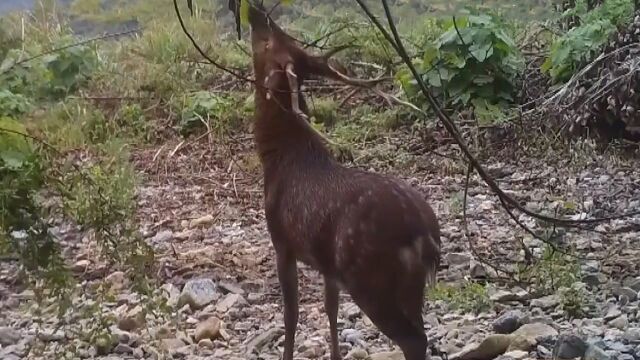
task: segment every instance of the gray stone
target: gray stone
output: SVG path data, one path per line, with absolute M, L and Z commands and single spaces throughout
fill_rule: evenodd
M 151 241 L 155 244 L 161 244 L 169 242 L 173 239 L 173 232 L 170 230 L 164 230 L 160 232 L 159 232 L 155 235 L 153 237 Z
M 556 307 L 560 302 L 560 300 L 559 296 L 555 295 L 550 295 L 539 298 L 531 300 L 530 306 L 533 307 L 537 307 L 545 310 L 550 309 Z
M 583 339 L 578 336 L 570 334 L 571 335 L 564 335 L 560 336 L 557 342 L 553 352 L 554 356 L 560 359 L 572 359 L 582 357 L 585 353 L 588 347 L 588 345 Z
M 629 300 L 630 301 L 634 302 L 637 298 L 638 291 L 635 290 L 629 287 L 623 287 L 617 286 L 612 289 L 612 294 L 618 297 L 626 296 Z
M 119 354 L 132 354 L 133 352 L 133 348 L 127 344 L 119 343 L 113 350 L 114 353 Z
M 221 328 L 221 324 L 222 326 L 221 320 L 215 317 L 211 317 L 197 325 L 194 335 L 195 342 L 197 342 L 203 339 L 213 339 L 217 338 L 220 334 Z
M 235 293 L 228 293 L 216 306 L 216 310 L 220 313 L 225 313 L 230 309 L 236 306 L 245 305 L 247 304 L 246 300 L 240 295 Z
M 632 343 L 640 342 L 640 328 L 638 327 L 634 327 L 626 330 L 623 336 L 624 339 Z
M 592 345 L 589 345 L 586 351 L 583 359 L 586 360 L 612 360 L 612 357 L 599 347 L 595 345 L 591 344 Z
M 393 351 L 389 352 L 382 352 L 374 354 L 369 355 L 369 360 L 404 360 L 404 356 L 402 352 L 400 351 Z
M 5 346 L 13 345 L 14 344 L 18 342 L 21 338 L 22 337 L 19 331 L 11 327 L 0 327 L 0 345 Z
M 630 354 L 621 354 L 617 356 L 617 360 L 635 360 L 634 356 Z
M 516 331 L 519 327 L 528 322 L 528 317 L 523 314 L 520 310 L 511 310 L 504 313 L 494 320 L 492 325 L 494 332 L 501 334 L 508 334 Z
M 170 338 L 166 339 L 162 339 L 161 346 L 163 350 L 167 351 L 172 352 L 185 346 L 185 344 L 182 340 L 175 338 Z
M 204 278 L 206 279 L 199 279 L 189 280 L 185 285 L 180 295 L 178 305 L 181 306 L 188 304 L 193 309 L 201 309 L 216 300 L 220 297 L 216 284 L 210 279 Z
M 118 328 L 125 331 L 131 331 L 137 329 L 141 327 L 145 324 L 145 312 L 142 306 L 137 306 L 123 314 L 120 315 L 118 321 Z
M 587 273 L 582 277 L 582 281 L 586 284 L 592 287 L 594 287 L 598 286 L 607 282 L 607 276 L 601 273 Z
M 512 334 L 513 337 L 508 350 L 516 350 L 529 351 L 535 348 L 539 343 L 558 336 L 558 332 L 552 327 L 543 323 L 533 323 L 529 324 L 526 324 L 522 326 Z
M 486 360 L 492 359 L 506 352 L 512 340 L 512 335 L 498 334 L 488 335 L 481 343 L 472 343 L 466 346 L 459 352 L 454 354 L 449 357 L 450 360 Z
M 464 253 L 449 253 L 445 255 L 445 260 L 447 264 L 454 266 L 464 265 L 469 264 L 472 259 L 471 255 Z
M 362 340 L 363 336 L 361 332 L 355 329 L 344 329 L 340 334 L 343 340 L 350 343 L 354 345 L 357 345 Z
M 604 318 L 606 321 L 613 320 L 623 314 L 617 306 L 611 306 L 607 311 L 606 316 L 605 314 Z
M 640 292 L 640 277 L 635 277 L 637 278 L 630 278 L 626 280 L 625 279 L 624 285 L 638 292 Z
M 505 302 L 514 301 L 518 300 L 518 296 L 514 293 L 509 291 L 503 290 L 499 290 L 494 293 L 490 295 L 490 300 L 494 302 Z
M 275 340 L 284 334 L 284 330 L 278 327 L 274 327 L 263 332 L 259 334 L 249 341 L 247 345 L 247 352 L 250 353 L 259 350 L 267 344 Z
M 622 315 L 610 321 L 609 322 L 608 324 L 613 327 L 620 330 L 624 330 L 628 327 L 629 323 L 627 315 Z
M 515 350 L 516 351 L 511 351 L 507 353 L 504 354 L 504 356 L 516 360 L 522 360 L 528 357 L 529 353 L 525 351 Z
M 355 348 L 348 352 L 349 353 L 345 356 L 347 360 L 351 359 L 352 360 L 364 360 L 369 356 L 366 350 L 365 350 L 361 348 Z

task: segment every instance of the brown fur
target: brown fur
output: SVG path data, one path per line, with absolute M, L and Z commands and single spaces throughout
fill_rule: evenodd
M 383 333 L 398 343 L 408 360 L 425 360 L 427 342 L 423 327 L 422 310 L 426 279 L 433 281 L 440 261 L 440 233 L 438 221 L 432 209 L 417 191 L 395 178 L 344 167 L 336 162 L 322 140 L 293 110 L 288 78 L 284 69 L 287 63 L 293 63 L 299 86 L 309 74 L 339 78 L 327 64 L 327 58 L 309 55 L 297 45 L 257 7 L 252 7 L 250 14 L 252 33 L 253 62 L 256 81 L 255 141 L 264 171 L 265 208 L 268 227 L 277 256 L 278 274 L 283 293 L 285 312 L 285 339 L 284 360 L 293 359 L 293 342 L 298 317 L 296 261 L 302 261 L 320 272 L 325 278 L 325 309 L 328 315 L 331 329 L 331 360 L 341 359 L 338 348 L 336 320 L 339 288 L 346 290 Z M 306 114 L 306 105 L 301 95 L 299 107 Z

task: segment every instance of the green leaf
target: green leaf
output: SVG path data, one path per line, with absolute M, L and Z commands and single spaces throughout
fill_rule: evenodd
M 469 47 L 469 51 L 476 60 L 480 62 L 483 62 L 493 54 L 493 46 L 489 41 L 488 43 L 478 44 L 474 44 Z
M 13 150 L 0 150 L 0 158 L 6 167 L 13 169 L 19 169 L 24 163 L 27 157 L 28 156 L 24 153 Z

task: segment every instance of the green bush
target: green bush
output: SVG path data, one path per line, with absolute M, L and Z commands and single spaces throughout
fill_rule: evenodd
M 6 116 L 9 117 L 13 117 L 24 114 L 31 108 L 31 104 L 29 100 L 24 96 L 20 94 L 15 94 L 9 90 L 5 89 L 0 89 L 0 117 Z
M 476 106 L 485 104 L 492 105 L 505 105 L 513 101 L 516 77 L 523 68 L 523 59 L 515 43 L 505 30 L 507 26 L 494 17 L 487 15 L 472 15 L 467 17 L 449 21 L 448 30 L 425 48 L 423 58 L 417 60 L 418 66 L 422 71 L 422 78 L 433 90 L 435 94 L 447 105 L 466 106 L 473 102 Z M 415 79 L 407 69 L 403 69 L 396 75 L 409 99 L 416 98 L 419 92 Z
M 188 136 L 199 129 L 206 128 L 218 135 L 222 135 L 225 131 L 238 125 L 246 114 L 244 106 L 239 108 L 238 104 L 240 100 L 232 96 L 225 96 L 204 91 L 199 91 L 185 97 L 179 128 L 180 133 L 184 136 Z
M 566 82 L 581 68 L 598 54 L 616 30 L 617 27 L 625 24 L 631 20 L 634 9 L 634 4 L 632 0 L 606 0 L 599 6 L 590 11 L 586 10 L 586 0 L 576 1 L 576 6 L 564 15 L 579 16 L 581 25 L 573 28 L 553 42 L 549 56 L 542 65 L 542 70 L 550 74 L 554 83 Z
M 464 311 L 477 313 L 488 310 L 492 306 L 486 287 L 477 283 L 467 281 L 459 286 L 451 286 L 438 284 L 427 291 L 427 298 L 432 301 L 444 301 L 450 308 Z

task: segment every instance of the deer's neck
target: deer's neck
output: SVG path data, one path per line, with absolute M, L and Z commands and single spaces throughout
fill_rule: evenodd
M 291 110 L 290 97 L 282 94 L 276 94 L 268 100 L 265 89 L 256 88 L 256 106 L 254 132 L 254 137 L 257 149 L 265 174 L 265 181 L 272 178 L 272 174 L 283 172 L 287 168 L 323 167 L 334 165 L 334 159 L 329 150 L 319 136 L 302 123 L 303 119 L 297 119 Z

